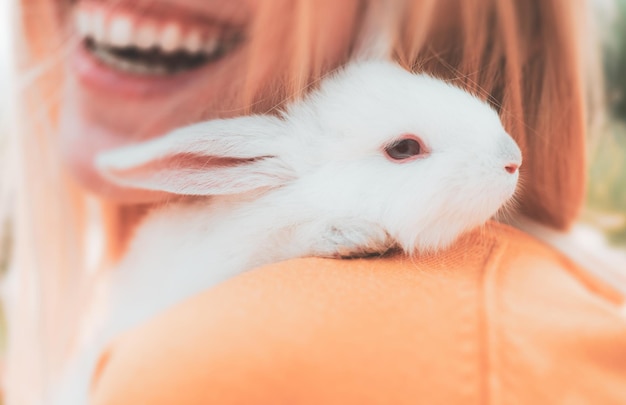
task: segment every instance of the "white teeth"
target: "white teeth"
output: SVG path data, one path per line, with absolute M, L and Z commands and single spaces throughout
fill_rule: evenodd
M 217 38 L 213 37 L 205 41 L 205 43 L 203 47 L 204 52 L 208 54 L 210 54 L 214 53 L 217 49 L 219 44 Z
M 93 39 L 97 41 L 103 41 L 105 37 L 106 31 L 106 24 L 104 12 L 101 10 L 95 10 L 91 17 Z
M 82 36 L 86 36 L 91 33 L 92 22 L 91 21 L 91 15 L 87 13 L 75 13 L 75 20 L 77 28 L 78 33 Z
M 200 31 L 196 30 L 191 30 L 187 35 L 184 41 L 184 46 L 183 44 L 184 49 L 191 53 L 196 53 L 201 50 L 203 45 L 202 41 L 202 37 Z
M 121 47 L 125 47 L 130 45 L 133 39 L 133 26 L 130 18 L 123 16 L 115 16 L 110 20 L 107 38 L 111 45 Z
M 141 49 L 148 49 L 152 47 L 157 45 L 158 34 L 156 26 L 150 23 L 144 23 L 138 28 L 135 39 L 134 44 Z
M 76 32 L 83 37 L 92 39 L 96 44 L 104 47 L 115 48 L 135 47 L 145 50 L 152 48 L 158 48 L 165 53 L 174 53 L 182 51 L 192 54 L 202 54 L 210 56 L 233 44 L 223 43 L 228 42 L 222 29 L 214 25 L 204 25 L 188 27 L 184 24 L 174 21 L 161 20 L 143 15 L 136 15 L 127 10 L 107 7 L 103 3 L 87 2 L 78 2 L 75 17 Z
M 181 30 L 178 24 L 170 23 L 164 27 L 161 33 L 160 44 L 160 48 L 166 53 L 175 51 L 182 48 L 182 37 Z
M 154 66 L 138 64 L 121 60 L 108 52 L 97 48 L 93 52 L 103 62 L 117 69 L 126 71 L 137 74 L 163 75 L 168 73 L 167 69 L 162 66 Z

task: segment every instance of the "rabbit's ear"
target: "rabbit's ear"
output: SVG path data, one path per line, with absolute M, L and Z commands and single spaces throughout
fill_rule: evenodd
M 210 121 L 178 129 L 163 137 L 155 140 L 104 153 L 98 157 L 96 164 L 103 176 L 117 184 L 128 187 L 187 195 L 216 195 L 241 193 L 261 188 L 276 187 L 294 178 L 296 173 L 278 157 L 285 131 L 281 119 L 268 116 L 249 116 L 239 118 Z

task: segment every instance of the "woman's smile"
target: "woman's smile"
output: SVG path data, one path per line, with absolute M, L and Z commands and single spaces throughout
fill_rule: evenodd
M 133 73 L 167 75 L 191 69 L 216 59 L 234 46 L 239 30 L 210 20 L 182 14 L 178 16 L 165 15 L 161 13 L 138 13 L 132 8 L 111 8 L 102 3 L 87 1 L 82 1 L 77 7 L 75 14 L 76 28 L 81 37 L 85 39 L 87 46 L 98 59 L 115 68 Z
M 64 98 L 75 102 L 64 104 L 61 125 L 62 149 L 69 167 L 82 184 L 99 193 L 103 193 L 115 199 L 119 192 L 100 177 L 93 167 L 94 157 L 102 151 L 164 134 L 174 128 L 204 119 L 236 115 L 243 107 L 236 95 L 245 78 L 246 38 L 252 1 L 215 0 L 157 1 L 130 1 L 80 0 L 73 5 L 72 21 L 69 25 L 76 44 L 69 65 Z M 123 190 L 118 196 L 125 201 L 137 201 L 137 196 Z
M 244 36 L 244 26 L 232 21 L 218 21 L 207 15 L 202 15 L 177 8 L 159 7 L 142 8 L 134 3 L 132 7 L 124 3 L 109 4 L 101 1 L 85 0 L 78 2 L 74 11 L 74 24 L 81 43 L 77 57 L 76 68 L 84 81 L 90 84 L 99 84 L 110 90 L 137 97 L 147 94 L 153 95 L 164 87 L 165 82 L 174 80 L 179 82 L 182 76 L 218 62 L 233 52 Z

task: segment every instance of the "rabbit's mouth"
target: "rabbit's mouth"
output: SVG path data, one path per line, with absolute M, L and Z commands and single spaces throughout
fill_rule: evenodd
M 116 70 L 139 75 L 170 75 L 198 68 L 212 61 L 218 60 L 241 42 L 241 32 L 233 27 L 211 21 L 203 21 L 191 18 L 181 20 L 180 16 L 175 20 L 160 16 L 156 17 L 123 9 L 109 7 L 101 3 L 84 2 L 75 12 L 75 26 L 84 43 L 86 50 L 95 58 L 104 64 Z

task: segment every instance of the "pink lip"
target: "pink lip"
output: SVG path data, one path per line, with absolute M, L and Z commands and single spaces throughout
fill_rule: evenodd
M 235 46 L 216 59 L 196 68 L 170 75 L 158 75 L 136 74 L 117 69 L 106 64 L 93 55 L 84 42 L 80 42 L 71 58 L 70 68 L 75 76 L 86 90 L 104 96 L 120 97 L 129 101 L 150 97 L 157 97 L 179 90 L 189 82 L 196 80 L 198 76 L 206 75 L 214 65 L 219 64 L 237 53 L 239 46 Z M 126 9 L 137 14 L 133 19 L 140 19 L 150 15 L 155 21 L 175 18 L 173 19 L 220 26 L 224 30 L 243 31 L 244 22 L 243 15 L 219 13 L 233 8 L 223 7 L 219 1 L 211 5 L 193 0 L 177 0 L 175 7 L 170 0 L 79 0 L 75 6 L 85 8 L 110 4 L 110 9 Z M 199 8 L 195 9 L 191 6 L 210 6 L 205 10 Z
M 82 85 L 88 89 L 96 91 L 102 94 L 110 94 L 130 100 L 148 97 L 157 97 L 179 89 L 200 75 L 206 74 L 206 70 L 211 68 L 214 62 L 209 62 L 205 65 L 195 69 L 169 76 L 161 75 L 137 75 L 112 68 L 100 61 L 81 43 L 77 48 L 72 61 L 72 69 Z M 229 57 L 229 54 L 222 57 Z

